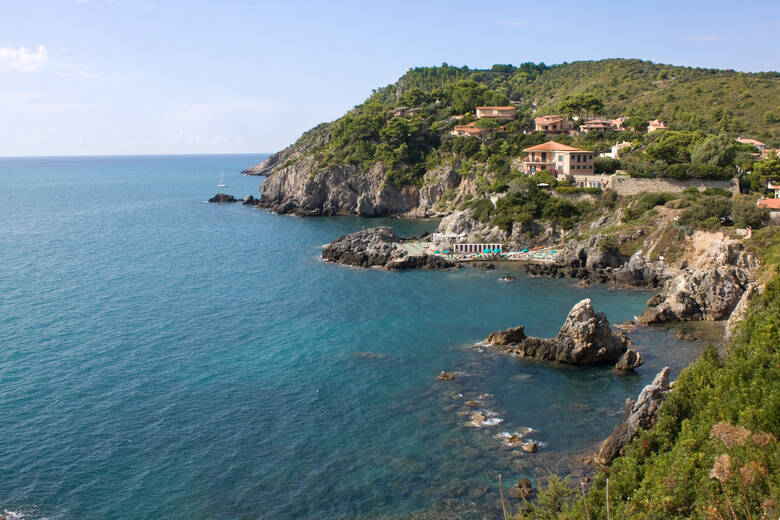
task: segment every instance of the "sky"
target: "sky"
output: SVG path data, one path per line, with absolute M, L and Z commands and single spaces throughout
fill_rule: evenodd
M 317 123 L 336 119 L 371 94 L 371 90 L 396 81 L 408 67 L 447 64 L 485 69 L 496 63 L 543 62 L 547 64 L 616 57 L 637 58 L 678 65 L 757 71 L 780 70 L 780 2 L 686 1 L 618 2 L 576 1 L 418 1 L 140 0 L 1 0 L 0 5 L 0 156 L 222 153 L 261 153 L 278 151 Z

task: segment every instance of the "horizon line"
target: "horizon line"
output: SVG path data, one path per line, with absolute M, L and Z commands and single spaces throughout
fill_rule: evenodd
M 120 154 L 108 153 L 110 154 L 71 154 L 49 155 L 0 155 L 0 160 L 7 159 L 31 159 L 54 158 L 87 158 L 110 157 L 156 157 L 179 156 L 214 156 L 237 155 L 271 155 L 276 152 L 224 152 L 220 153 L 142 153 Z

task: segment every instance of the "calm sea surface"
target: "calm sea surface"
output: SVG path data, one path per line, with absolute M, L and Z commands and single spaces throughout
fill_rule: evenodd
M 478 351 L 472 345 L 493 330 L 523 324 L 532 335 L 555 335 L 571 305 L 588 296 L 615 324 L 641 312 L 649 293 L 578 287 L 565 280 L 520 277 L 516 284 L 496 283 L 503 271 L 384 272 L 329 265 L 319 261 L 321 244 L 365 226 L 389 224 L 405 235 L 435 228 L 434 221 L 368 220 L 349 217 L 309 219 L 275 215 L 249 207 L 203 203 L 214 193 L 221 169 L 232 195 L 256 194 L 261 178 L 240 176 L 239 171 L 263 159 L 263 155 L 0 159 L 0 513 L 12 518 L 109 519 L 223 519 L 371 518 L 440 512 L 475 519 L 495 514 L 498 472 L 509 486 L 518 478 L 541 476 L 551 469 L 568 471 L 572 461 L 608 434 L 621 417 L 623 400 L 636 394 L 665 363 L 677 371 L 698 354 L 700 346 L 680 343 L 668 330 L 640 329 L 632 338 L 648 361 L 634 376 L 599 368 L 560 368 Z M 523 432 L 543 445 L 537 454 L 522 454 L 503 445 L 500 433 Z M 486 428 L 466 428 L 467 414 L 477 409 L 502 422 Z M 454 382 L 437 382 L 440 370 L 459 372 Z

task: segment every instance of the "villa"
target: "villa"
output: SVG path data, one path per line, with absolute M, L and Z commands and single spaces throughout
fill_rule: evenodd
M 619 158 L 620 152 L 621 150 L 632 146 L 632 142 L 624 141 L 623 142 L 617 143 L 611 147 L 611 152 L 600 154 L 604 157 L 609 157 L 615 159 Z
M 474 122 L 463 125 L 455 125 L 453 129 L 450 133 L 455 136 L 478 137 L 485 138 L 494 132 L 504 130 L 503 126 L 495 128 L 480 128 L 476 127 Z
M 534 123 L 536 131 L 547 134 L 568 133 L 572 128 L 571 122 L 567 118 L 562 115 L 548 115 L 535 118 Z
M 769 209 L 769 215 L 770 223 L 774 225 L 780 225 L 780 199 L 774 198 L 765 198 L 759 200 L 757 204 L 760 207 L 764 207 Z
M 648 124 L 647 133 L 650 133 L 656 130 L 664 130 L 669 128 L 664 121 L 659 120 L 655 119 L 656 120 L 650 120 Z
M 776 199 L 780 199 L 780 183 L 776 183 L 772 181 L 769 181 L 767 185 L 767 191 L 773 192 L 775 200 Z
M 735 140 L 740 143 L 750 145 L 758 149 L 762 156 L 764 155 L 767 149 L 766 144 L 757 140 L 750 138 L 745 138 L 739 137 Z
M 528 154 L 521 162 L 521 171 L 527 174 L 532 174 L 544 170 L 552 171 L 558 177 L 594 174 L 594 153 L 552 141 L 550 141 L 522 150 Z
M 514 119 L 516 114 L 515 112 L 516 108 L 515 106 L 511 105 L 509 106 L 484 106 L 476 108 L 476 114 L 477 118 L 498 119 Z
M 580 127 L 580 132 L 585 133 L 596 131 L 600 131 L 615 130 L 617 129 L 611 120 L 601 119 L 595 119 L 584 122 Z

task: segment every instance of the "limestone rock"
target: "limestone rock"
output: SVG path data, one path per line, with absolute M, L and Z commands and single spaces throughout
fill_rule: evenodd
M 526 335 L 524 333 L 524 326 L 520 326 L 494 332 L 488 335 L 485 342 L 498 346 L 507 346 L 520 343 L 526 339 Z
M 757 266 L 757 261 L 750 253 L 746 252 L 743 244 L 735 240 L 725 240 L 714 245 L 706 250 L 698 258 L 694 264 L 667 281 L 660 296 L 649 301 L 650 306 L 641 317 L 644 323 L 675 322 L 697 320 L 719 320 L 727 318 L 739 303 L 752 281 L 752 272 Z
M 669 380 L 670 368 L 665 366 L 655 377 L 652 383 L 644 387 L 636 401 L 628 397 L 626 402 L 623 419 L 603 443 L 596 457 L 596 461 L 604 465 L 610 464 L 614 458 L 618 456 L 637 434 L 639 429 L 646 429 L 654 423 L 657 411 L 666 393 L 670 387 Z
M 526 337 L 522 326 L 492 333 L 486 340 L 489 344 L 507 348 L 510 352 L 525 357 L 578 365 L 613 363 L 621 359 L 630 344 L 625 334 L 612 329 L 604 313 L 596 312 L 589 299 L 584 299 L 574 306 L 569 313 L 557 336 L 553 338 Z M 635 364 L 641 357 L 629 357 L 624 361 L 628 365 L 631 358 Z
M 411 255 L 401 245 L 401 239 L 390 227 L 385 226 L 366 229 L 340 237 L 328 245 L 323 249 L 322 256 L 325 260 L 352 266 L 365 267 L 377 266 L 397 270 L 413 268 L 445 268 L 454 267 L 454 263 L 440 256 L 429 254 Z
M 642 365 L 644 361 L 641 355 L 632 349 L 628 349 L 620 358 L 614 367 L 618 370 L 630 371 L 637 367 Z
M 245 205 L 257 205 L 260 201 L 261 200 L 255 198 L 254 196 L 250 194 L 243 200 L 242 204 Z

